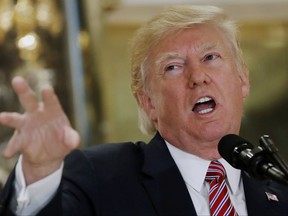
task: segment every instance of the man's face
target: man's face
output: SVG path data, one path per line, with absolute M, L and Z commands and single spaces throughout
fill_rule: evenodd
M 215 159 L 220 157 L 217 148 L 219 140 L 226 134 L 230 133 L 239 134 L 244 99 L 249 93 L 249 83 L 246 70 L 238 73 L 231 47 L 224 35 L 220 30 L 209 25 L 198 25 L 191 28 L 172 33 L 163 39 L 152 50 L 147 62 L 148 73 L 147 84 L 147 91 L 139 95 L 140 101 L 148 115 L 164 139 L 175 146 L 183 150 L 194 154 L 206 159 Z

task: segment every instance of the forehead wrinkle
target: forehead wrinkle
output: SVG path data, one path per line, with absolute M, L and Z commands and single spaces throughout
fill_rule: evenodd
M 224 49 L 220 46 L 219 42 L 204 42 L 200 44 L 195 47 L 195 50 L 199 50 L 201 52 L 210 51 L 216 49 Z

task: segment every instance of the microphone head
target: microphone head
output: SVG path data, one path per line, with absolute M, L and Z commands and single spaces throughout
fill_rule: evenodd
M 233 134 L 228 134 L 221 138 L 218 145 L 218 150 L 221 156 L 231 165 L 235 168 L 239 169 L 242 168 L 242 164 L 239 164 L 238 157 L 242 150 L 247 149 L 253 149 L 253 145 L 246 140 L 237 135 Z

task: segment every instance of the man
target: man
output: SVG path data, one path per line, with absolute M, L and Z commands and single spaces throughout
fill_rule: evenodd
M 12 84 L 26 112 L 22 114 L 12 113 L 1 113 L 0 120 L 2 124 L 15 128 L 15 133 L 4 153 L 8 157 L 20 152 L 21 156 L 1 196 L 3 206 L 18 215 L 148 215 L 282 215 L 288 214 L 287 188 L 272 181 L 259 181 L 252 179 L 245 173 L 235 169 L 222 159 L 217 150 L 219 140 L 226 134 L 239 134 L 244 99 L 249 95 L 248 71 L 243 61 L 236 37 L 236 30 L 233 22 L 228 19 L 220 8 L 209 6 L 186 6 L 171 7 L 165 10 L 138 31 L 132 42 L 132 91 L 138 103 L 142 131 L 155 135 L 148 144 L 142 142 L 134 143 L 130 142 L 98 146 L 83 150 L 74 150 L 79 142 L 79 135 L 71 127 L 59 104 L 58 100 L 51 87 L 45 87 L 42 91 L 43 103 L 39 103 L 31 89 L 20 76 L 13 79 Z M 219 205 L 215 206 L 214 199 L 218 204 L 219 196 L 213 196 L 207 171 L 222 169 L 223 164 L 228 175 L 219 177 L 217 181 L 225 190 L 225 210 Z

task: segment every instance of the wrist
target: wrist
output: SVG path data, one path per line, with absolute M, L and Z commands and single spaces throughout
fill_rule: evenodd
M 60 168 L 63 162 L 63 160 L 60 160 L 43 163 L 40 164 L 36 163 L 32 163 L 24 159 L 24 156 L 22 162 L 22 167 L 26 185 L 27 186 L 44 178 L 50 175 L 56 171 Z

